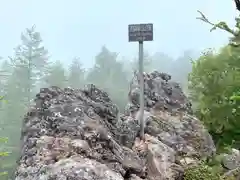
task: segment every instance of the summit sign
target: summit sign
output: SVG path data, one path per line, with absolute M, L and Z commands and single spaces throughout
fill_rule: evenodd
M 129 42 L 138 42 L 149 41 L 153 41 L 153 24 L 149 23 L 147 24 L 132 24 L 128 25 L 128 34 Z

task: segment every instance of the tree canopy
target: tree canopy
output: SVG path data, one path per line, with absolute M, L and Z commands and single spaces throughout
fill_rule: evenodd
M 235 28 L 231 29 L 225 22 L 213 23 L 200 11 L 201 17 L 199 19 L 213 26 L 211 30 L 220 29 L 229 32 L 232 36 L 230 39 L 229 44 L 217 51 L 210 49 L 203 53 L 201 57 L 192 63 L 192 71 L 189 75 L 189 91 L 192 99 L 195 103 L 195 111 L 197 116 L 206 124 L 216 143 L 219 150 L 222 150 L 224 147 L 233 145 L 235 147 L 240 148 L 240 108 L 239 104 L 240 80 L 240 66 L 239 31 L 240 29 L 239 18 L 234 19 L 236 20 Z

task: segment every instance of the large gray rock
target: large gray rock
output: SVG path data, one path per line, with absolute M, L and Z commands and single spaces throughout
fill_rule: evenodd
M 144 86 L 145 108 L 144 114 L 145 126 L 145 136 L 147 147 L 143 147 L 139 141 L 136 141 L 135 146 L 142 146 L 141 151 L 145 151 L 147 162 L 148 171 L 148 179 L 157 180 L 173 179 L 180 178 L 183 174 L 184 169 L 188 166 L 198 163 L 200 159 L 204 159 L 215 154 L 216 149 L 212 138 L 201 122 L 190 114 L 192 113 L 191 104 L 182 91 L 180 86 L 176 83 L 171 81 L 171 76 L 166 74 L 157 72 L 149 73 L 151 74 L 144 73 Z M 139 82 L 138 74 L 136 74 L 132 81 L 129 96 L 130 101 L 125 111 L 131 116 L 133 120 L 139 121 Z
M 230 153 L 228 154 L 224 154 L 224 156 L 222 160 L 222 164 L 226 169 L 230 170 L 237 169 L 235 168 L 240 167 L 240 151 L 236 149 L 232 149 Z
M 223 156 L 221 160 L 223 162 L 221 162 L 223 167 L 224 167 L 226 172 L 224 173 L 223 178 L 224 176 L 227 180 L 228 177 L 233 177 L 237 180 L 240 180 L 240 151 L 236 149 L 231 149 L 231 153 L 230 151 L 229 154 L 223 154 Z
M 183 92 L 179 84 L 175 82 L 171 81 L 171 76 L 165 73 L 160 73 L 156 71 L 153 72 L 148 74 L 144 72 L 144 88 L 145 104 L 145 108 L 148 110 L 152 108 L 160 110 L 163 110 L 172 113 L 174 113 L 178 111 L 182 112 L 186 112 L 190 114 L 192 114 L 191 104 L 186 97 Z M 140 94 L 139 85 L 139 74 L 135 73 L 130 86 L 129 99 L 130 101 L 127 107 L 126 112 L 126 113 L 130 113 L 131 111 L 135 111 L 139 106 L 139 96 L 140 98 L 139 92 Z
M 154 72 L 149 74 L 145 74 L 145 108 L 144 117 L 146 125 L 145 130 L 145 142 L 140 141 L 138 137 L 139 131 L 139 85 L 136 75 L 133 79 L 129 94 L 129 103 L 126 109 L 126 114 L 120 116 L 117 106 L 112 102 L 107 94 L 97 88 L 93 85 L 88 85 L 84 90 L 76 90 L 69 88 L 61 89 L 56 87 L 44 88 L 36 95 L 35 104 L 29 111 L 24 120 L 22 131 L 22 143 L 21 154 L 16 172 L 16 180 L 64 180 L 68 179 L 85 180 L 139 180 L 143 179 L 152 180 L 168 180 L 181 179 L 184 172 L 185 167 L 197 163 L 199 159 L 207 157 L 215 153 L 215 147 L 211 137 L 198 119 L 191 116 L 191 104 L 186 97 L 177 83 L 171 81 L 171 77 L 163 73 Z
M 134 121 L 124 122 L 118 119 L 118 109 L 111 101 L 106 93 L 98 89 L 93 85 L 89 85 L 83 90 L 75 90 L 68 88 L 63 90 L 56 87 L 41 89 L 40 93 L 36 96 L 36 104 L 28 113 L 25 118 L 22 133 L 22 150 L 21 155 L 16 173 L 16 180 L 51 180 L 70 179 L 89 180 L 93 179 L 98 180 L 122 180 L 126 176 L 133 174 L 140 176 L 145 173 L 143 171 L 144 164 L 142 159 L 131 149 L 138 131 L 139 127 Z

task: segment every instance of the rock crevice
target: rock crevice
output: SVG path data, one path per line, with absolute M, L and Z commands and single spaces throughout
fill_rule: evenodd
M 132 81 L 129 96 L 129 102 L 126 108 L 126 114 L 120 115 L 117 107 L 111 100 L 107 94 L 93 85 L 88 85 L 83 90 L 69 88 L 61 89 L 57 87 L 44 88 L 36 95 L 35 104 L 29 111 L 25 117 L 22 130 L 22 143 L 21 154 L 16 172 L 15 180 L 63 180 L 67 179 L 86 180 L 139 180 L 143 179 L 154 180 L 181 179 L 185 168 L 190 164 L 198 163 L 199 159 L 215 154 L 215 147 L 211 137 L 206 130 L 200 121 L 191 115 L 191 104 L 183 93 L 180 87 L 177 83 L 171 81 L 171 77 L 167 74 L 156 72 L 144 75 L 145 93 L 145 111 L 144 115 L 146 124 L 145 131 L 145 142 L 141 142 L 138 137 L 140 127 L 137 118 L 139 106 L 139 91 L 138 87 L 139 82 L 136 73 Z

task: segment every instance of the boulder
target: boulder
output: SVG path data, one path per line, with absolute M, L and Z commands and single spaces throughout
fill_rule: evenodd
M 169 180 L 180 179 L 183 177 L 184 169 L 190 165 L 198 163 L 201 158 L 205 158 L 215 153 L 215 147 L 211 137 L 199 120 L 192 116 L 191 104 L 183 93 L 180 86 L 176 83 L 171 81 L 171 76 L 164 73 L 154 72 L 149 74 L 145 73 L 144 77 L 145 87 L 144 91 L 145 99 L 145 109 L 144 113 L 145 127 L 145 141 L 141 141 L 138 137 L 140 129 L 139 124 L 139 81 L 136 73 L 131 83 L 129 95 L 129 102 L 126 108 L 126 114 L 120 114 L 116 105 L 112 102 L 107 93 L 90 84 L 83 89 L 73 89 L 69 88 L 61 89 L 57 87 L 42 88 L 35 98 L 35 105 L 30 108 L 24 119 L 21 138 L 22 143 L 21 154 L 15 174 L 15 180 L 58 180 L 65 179 L 92 180 L 139 180 L 143 179 L 152 180 Z
M 62 89 L 55 87 L 41 89 L 35 98 L 36 105 L 30 109 L 24 120 L 22 131 L 22 142 L 21 155 L 18 163 L 19 165 L 16 172 L 16 180 L 23 180 L 58 179 L 76 179 L 89 180 L 87 179 L 106 180 L 111 179 L 122 180 L 126 176 L 133 174 L 140 176 L 144 173 L 144 161 L 131 149 L 139 129 L 138 124 L 133 121 L 127 122 L 123 122 L 119 117 L 117 107 L 112 102 L 106 93 L 100 90 L 93 85 L 89 85 L 84 90 L 76 90 L 68 88 Z
M 201 122 L 192 115 L 191 103 L 188 100 L 184 94 L 179 84 L 171 81 L 171 76 L 166 74 L 155 71 L 155 72 L 148 74 L 144 72 L 144 89 L 145 107 L 144 114 L 146 147 L 142 146 L 141 152 L 145 151 L 148 170 L 147 174 L 149 179 L 157 180 L 174 179 L 181 177 L 185 168 L 191 165 L 196 165 L 200 159 L 204 159 L 215 154 L 216 149 L 212 138 Z M 131 83 L 129 95 L 129 103 L 125 111 L 135 120 L 139 123 L 139 99 L 140 95 L 138 74 L 135 75 Z M 137 142 L 135 146 L 141 146 Z
M 226 172 L 225 172 L 223 177 L 225 177 L 227 179 L 229 177 L 235 178 L 236 180 L 240 180 L 240 151 L 236 149 L 233 148 L 228 154 L 224 153 L 222 158 L 221 159 L 221 163 L 223 167 Z
M 230 153 L 228 154 L 224 154 L 222 161 L 222 163 L 223 167 L 224 167 L 229 170 L 232 170 L 238 168 L 236 167 L 240 167 L 240 151 L 236 149 L 232 149 Z

